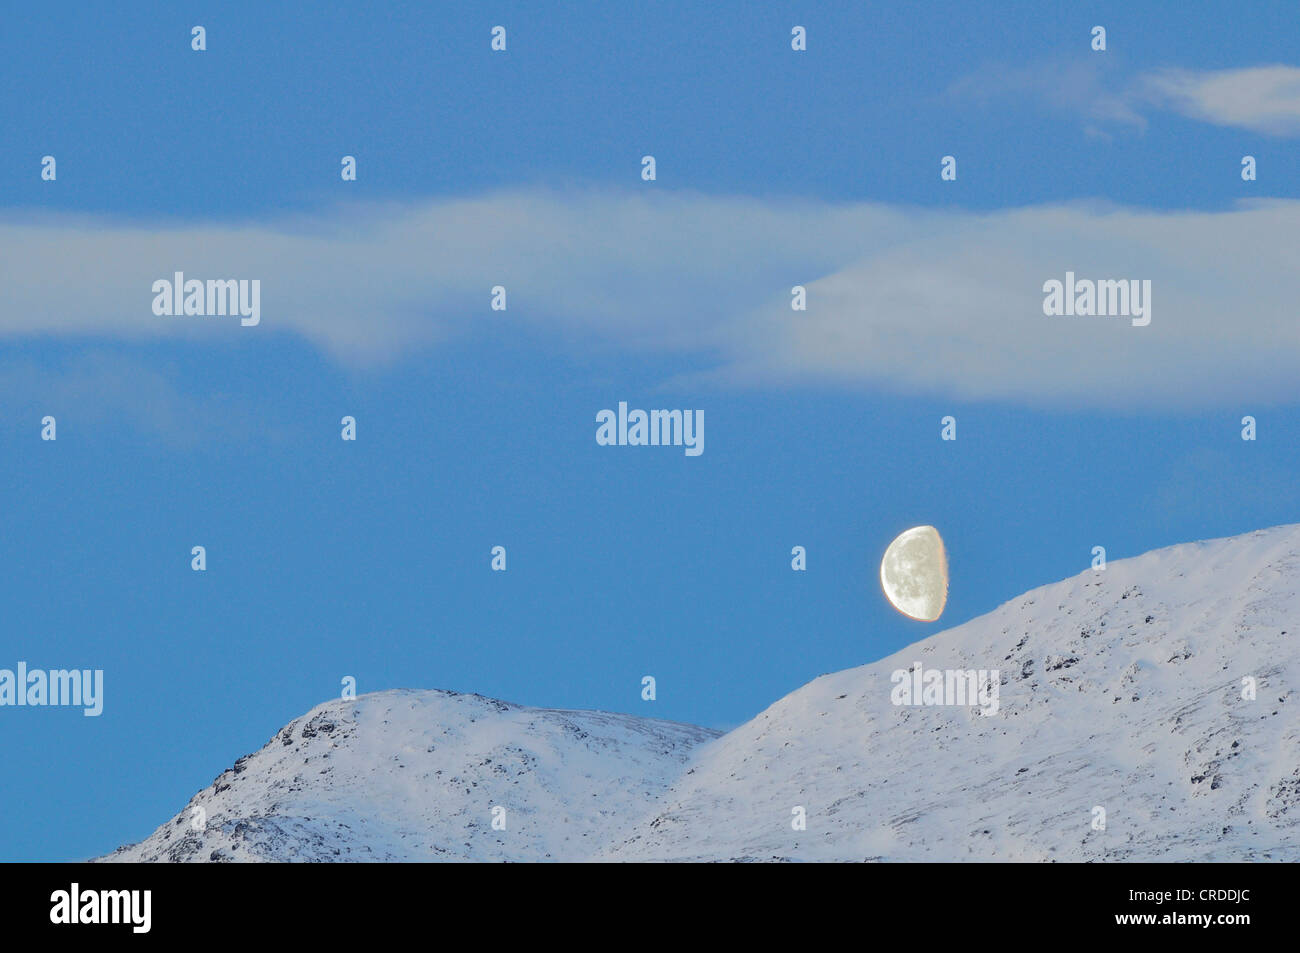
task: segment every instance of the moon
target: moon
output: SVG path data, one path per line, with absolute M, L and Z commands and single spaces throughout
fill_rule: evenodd
M 946 604 L 948 589 L 948 569 L 945 549 L 938 530 L 928 525 L 908 529 L 893 540 L 885 551 L 880 570 L 882 588 L 891 605 L 901 613 L 917 621 L 934 622 L 940 617 Z

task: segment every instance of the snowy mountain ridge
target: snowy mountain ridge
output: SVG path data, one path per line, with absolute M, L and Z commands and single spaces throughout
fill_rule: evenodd
M 322 705 L 282 729 L 263 749 L 237 762 L 150 837 L 101 860 L 1010 860 L 1300 860 L 1300 725 L 1293 688 L 1300 675 L 1300 526 L 1284 526 L 1235 537 L 1160 549 L 1030 591 L 983 616 L 929 637 L 879 662 L 819 677 L 728 734 L 628 715 L 536 709 L 446 692 L 388 691 Z M 926 706 L 893 703 L 894 673 L 920 663 L 928 670 L 998 670 L 998 711 L 982 716 L 978 704 Z
M 479 696 L 440 691 L 391 690 L 325 703 L 285 726 L 259 751 L 240 759 L 148 839 L 99 859 L 133 861 L 281 861 L 564 860 L 585 857 L 613 837 L 621 817 L 662 793 L 694 747 L 719 735 L 709 729 L 618 714 L 529 708 Z M 493 807 L 505 808 L 503 831 L 493 829 Z

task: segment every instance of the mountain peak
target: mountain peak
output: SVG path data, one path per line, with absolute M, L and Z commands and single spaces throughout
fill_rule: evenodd
M 375 861 L 581 859 L 613 835 L 614 826 L 660 794 L 694 748 L 719 734 L 708 729 L 612 713 L 531 708 L 478 695 L 436 690 L 390 690 L 324 703 L 284 727 L 261 750 L 238 760 L 169 822 L 142 843 L 119 849 L 101 860 L 228 861 L 371 860 Z M 493 808 L 504 808 L 504 830 L 493 829 Z

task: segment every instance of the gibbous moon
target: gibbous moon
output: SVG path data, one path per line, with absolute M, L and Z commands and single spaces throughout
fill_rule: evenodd
M 933 526 L 919 526 L 903 532 L 889 545 L 882 560 L 880 572 L 882 588 L 890 603 L 901 613 L 917 621 L 933 622 L 940 617 L 945 607 L 948 591 L 948 569 L 945 548 L 938 532 Z

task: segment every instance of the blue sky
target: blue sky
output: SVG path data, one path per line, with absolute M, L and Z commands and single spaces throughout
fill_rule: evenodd
M 1300 345 L 1293 310 L 1300 91 L 1296 35 L 1293 3 L 1219 4 L 765 4 L 727 3 L 416 5 L 251 4 L 49 5 L 13 14 L 0 41 L 0 280 L 0 446 L 4 449 L 0 667 L 103 668 L 105 711 L 0 708 L 0 860 L 79 859 L 146 836 L 222 770 L 355 676 L 360 690 L 447 687 L 540 706 L 610 709 L 730 728 L 817 675 L 868 662 L 1088 566 L 1095 544 L 1115 559 L 1169 544 L 1296 521 Z M 898 531 L 936 524 L 950 547 L 952 595 L 940 624 L 911 623 L 886 605 L 876 579 L 881 552 Z M 1065 272 L 1154 279 L 1153 323 L 1043 316 L 1040 284 Z M 153 315 L 149 282 L 174 272 L 262 280 L 262 324 Z M 618 404 L 705 410 L 706 452 L 596 446 L 595 413 Z M 789 288 L 809 286 L 809 312 L 790 312 Z M 507 546 L 508 572 L 489 571 L 490 548 Z M 340 156 L 357 156 L 358 181 L 340 181 Z M 939 181 L 941 156 L 957 156 L 958 181 Z M 495 283 L 509 288 L 507 312 L 487 307 Z M 507 52 L 489 51 L 489 29 L 507 26 Z M 790 571 L 791 546 L 808 548 L 808 572 Z M 1258 417 L 1259 440 L 1240 440 L 1242 415 Z M 1088 49 L 1093 24 L 1108 29 L 1106 53 Z M 208 571 L 190 571 L 191 546 L 207 547 Z M 339 440 L 342 415 L 357 417 L 357 442 Z M 1240 158 L 1257 157 L 1259 180 L 1241 181 Z M 39 439 L 44 414 L 57 416 L 58 441 Z M 808 28 L 808 51 L 789 49 L 794 24 Z M 946 414 L 958 418 L 957 442 L 938 439 Z M 656 156 L 658 180 L 640 180 L 642 155 Z M 658 679 L 657 701 L 640 700 L 642 675 Z M 207 28 L 207 51 L 189 49 L 193 25 Z M 39 178 L 45 154 L 57 159 L 57 181 Z

